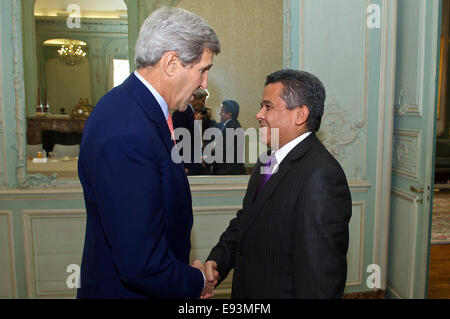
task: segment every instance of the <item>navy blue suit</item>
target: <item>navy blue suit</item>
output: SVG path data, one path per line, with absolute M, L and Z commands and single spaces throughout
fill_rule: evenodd
M 171 158 L 171 150 L 174 145 L 163 112 L 153 95 L 135 75 L 131 74 L 123 84 L 113 89 L 100 100 L 85 125 L 79 158 L 79 177 L 83 188 L 87 213 L 86 235 L 81 270 L 81 287 L 78 291 L 77 298 L 196 298 L 200 296 L 204 282 L 202 272 L 189 266 L 190 237 L 193 220 L 191 193 L 182 164 L 175 164 Z

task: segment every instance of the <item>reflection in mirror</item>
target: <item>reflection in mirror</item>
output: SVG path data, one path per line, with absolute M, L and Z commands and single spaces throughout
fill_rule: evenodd
M 43 116 L 46 114 L 58 114 L 65 115 L 71 114 L 76 102 L 81 98 L 91 100 L 90 75 L 89 57 L 87 44 L 83 41 L 70 39 L 52 39 L 44 41 L 41 47 L 40 69 L 42 76 L 41 80 L 43 91 L 43 100 L 40 100 L 41 87 L 38 87 L 38 91 L 36 116 Z
M 79 0 L 75 1 L 57 0 L 36 0 L 34 6 L 24 4 L 24 16 L 30 16 L 26 11 L 31 9 L 34 13 L 34 34 L 35 52 L 23 51 L 27 62 L 27 54 L 32 56 L 25 65 L 25 73 L 34 75 L 31 80 L 26 80 L 27 104 L 27 169 L 30 174 L 39 173 L 45 175 L 58 174 L 58 178 L 77 179 L 77 158 L 85 121 L 92 112 L 94 106 L 105 93 L 122 82 L 130 74 L 129 61 L 127 8 L 124 0 Z
M 219 148 L 216 142 L 216 151 L 222 150 L 222 156 L 218 156 L 222 163 L 216 162 L 209 166 L 208 159 L 219 153 L 210 151 L 214 143 L 207 139 L 203 139 L 203 162 L 198 165 L 191 165 L 189 172 L 193 175 L 202 174 L 223 175 L 248 174 L 252 172 L 258 156 L 265 147 L 258 144 L 257 132 L 259 124 L 255 117 L 259 110 L 266 76 L 283 68 L 283 0 L 263 0 L 253 1 L 231 0 L 224 1 L 180 0 L 175 6 L 189 10 L 204 18 L 214 29 L 220 39 L 222 50 L 218 56 L 214 57 L 212 70 L 208 73 L 208 98 L 203 102 L 193 106 L 196 118 L 202 120 L 202 131 L 208 128 L 214 127 L 218 128 L 223 140 L 232 135 L 223 130 L 241 127 L 246 132 L 244 149 L 236 143 L 228 147 L 223 144 Z M 234 101 L 233 106 L 223 111 L 224 101 Z M 232 163 L 225 163 L 228 156 Z

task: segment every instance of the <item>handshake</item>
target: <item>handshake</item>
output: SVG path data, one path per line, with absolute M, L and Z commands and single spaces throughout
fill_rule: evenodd
M 214 261 L 208 261 L 203 265 L 199 260 L 193 261 L 192 267 L 199 269 L 204 274 L 205 278 L 205 283 L 200 299 L 208 299 L 215 295 L 213 291 L 214 290 L 219 280 L 219 274 L 217 270 L 217 263 Z

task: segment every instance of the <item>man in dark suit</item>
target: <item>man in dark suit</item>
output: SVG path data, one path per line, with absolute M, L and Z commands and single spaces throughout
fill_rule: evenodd
M 341 298 L 345 287 L 347 269 L 346 256 L 349 239 L 348 226 L 351 215 L 351 196 L 344 172 L 339 164 L 316 137 L 315 132 L 319 129 L 324 107 L 325 90 L 319 79 L 306 72 L 291 70 L 281 70 L 268 76 L 259 113 L 257 118 L 266 134 L 263 141 L 271 148 L 272 152 L 266 164 L 258 162 L 252 175 L 243 202 L 243 207 L 220 238 L 219 242 L 212 250 L 206 262 L 207 280 L 223 280 L 234 267 L 232 298 Z M 273 140 L 274 130 L 278 130 L 278 141 Z
M 79 159 L 79 176 L 83 188 L 87 213 L 86 236 L 81 268 L 81 287 L 78 291 L 78 298 L 198 298 L 202 294 L 208 297 L 210 287 L 205 285 L 203 265 L 197 260 L 189 267 L 190 237 L 193 220 L 191 193 L 183 167 L 171 158 L 171 151 L 174 146 L 173 129 L 169 110 L 185 110 L 193 94 L 199 87 L 207 88 L 208 72 L 212 65 L 213 55 L 220 53 L 220 43 L 214 31 L 203 19 L 183 9 L 163 7 L 151 14 L 143 24 L 137 41 L 135 58 L 137 69 L 123 84 L 113 89 L 99 101 L 85 126 Z
M 221 119 L 221 124 L 220 128 L 222 133 L 222 152 L 221 161 L 218 161 L 213 164 L 213 175 L 246 175 L 243 156 L 244 148 L 244 132 L 238 120 L 239 112 L 239 104 L 233 100 L 226 100 L 222 102 L 220 115 Z M 227 140 L 227 136 L 233 136 L 234 137 Z
M 183 143 L 183 147 L 180 152 L 183 157 L 184 161 L 183 161 L 185 169 L 187 175 L 205 175 L 206 173 L 204 165 L 202 162 L 202 153 L 203 145 L 202 138 L 203 134 L 199 122 L 196 122 L 197 115 L 205 105 L 205 102 L 208 96 L 207 90 L 199 89 L 194 94 L 194 98 L 193 100 L 184 111 L 174 111 L 173 115 L 173 125 L 175 130 L 181 129 L 185 129 L 188 131 L 180 131 L 182 134 L 178 137 L 176 133 L 177 144 L 181 145 Z M 184 156 L 185 147 L 190 154 L 190 156 Z M 188 141 L 183 141 L 184 137 L 188 139 Z

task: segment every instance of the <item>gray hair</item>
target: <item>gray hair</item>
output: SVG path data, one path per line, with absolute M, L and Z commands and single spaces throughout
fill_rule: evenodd
M 200 60 L 203 52 L 207 48 L 217 55 L 221 52 L 220 42 L 215 32 L 204 19 L 195 14 L 181 8 L 163 7 L 153 12 L 146 20 L 141 27 L 135 50 L 135 62 L 137 69 L 156 65 L 166 51 L 175 51 L 184 66 L 188 65 Z
M 209 97 L 209 93 L 207 89 L 199 88 L 194 92 L 193 97 L 197 100 L 201 99 L 206 96 L 207 99 Z

